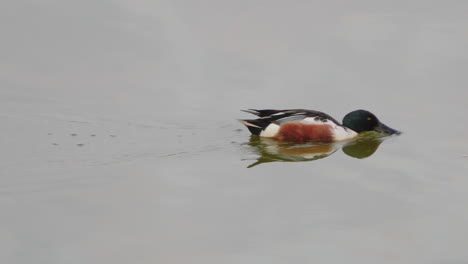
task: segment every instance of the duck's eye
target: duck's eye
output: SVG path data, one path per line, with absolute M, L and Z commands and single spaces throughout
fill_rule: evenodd
M 366 119 L 370 121 L 370 120 L 373 118 L 369 117 Z

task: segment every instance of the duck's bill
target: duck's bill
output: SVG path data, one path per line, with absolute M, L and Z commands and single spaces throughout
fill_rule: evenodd
M 392 128 L 391 128 L 384 124 L 380 122 L 379 121 L 379 125 L 374 130 L 380 133 L 390 134 L 388 135 L 397 134 L 395 135 L 401 134 L 401 132 Z

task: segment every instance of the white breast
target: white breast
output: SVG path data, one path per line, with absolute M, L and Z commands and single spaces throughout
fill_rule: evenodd
M 339 141 L 353 138 L 357 136 L 359 134 L 354 131 L 348 128 L 341 126 L 335 125 L 332 131 L 333 131 L 333 137 L 335 141 Z

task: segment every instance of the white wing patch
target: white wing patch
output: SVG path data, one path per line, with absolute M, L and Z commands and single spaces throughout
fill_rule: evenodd
M 326 121 L 322 121 L 313 117 L 307 117 L 300 121 L 300 122 L 305 124 L 312 125 L 337 125 L 332 121 L 327 119 Z
M 269 116 L 275 116 L 282 115 L 286 114 L 283 112 L 277 112 L 279 113 L 275 113 Z
M 280 129 L 280 126 L 276 124 L 272 123 L 271 122 L 262 132 L 261 130 L 260 136 L 263 137 L 275 137 L 278 133 Z

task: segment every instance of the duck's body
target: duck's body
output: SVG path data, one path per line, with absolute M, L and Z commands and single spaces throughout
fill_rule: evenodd
M 399 133 L 399 132 L 386 126 L 382 123 L 370 112 L 363 110 L 357 110 L 347 114 L 343 120 L 343 125 L 328 115 L 322 112 L 311 110 L 300 109 L 278 110 L 264 109 L 266 110 L 258 110 L 250 109 L 244 111 L 258 116 L 258 119 L 246 120 L 240 120 L 249 130 L 253 134 L 262 137 L 274 138 L 280 140 L 284 140 L 300 142 L 308 141 L 319 142 L 332 142 L 350 139 L 356 137 L 360 132 L 369 131 L 376 131 L 391 134 Z

